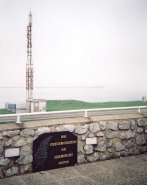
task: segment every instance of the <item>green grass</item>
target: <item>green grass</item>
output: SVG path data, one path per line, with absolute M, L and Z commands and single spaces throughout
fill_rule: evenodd
M 86 102 L 74 100 L 48 100 L 47 103 L 47 111 L 57 111 L 68 110 L 85 109 L 103 108 L 120 107 L 138 106 L 147 106 L 147 102 L 138 101 L 134 101 L 118 102 L 110 102 L 94 103 Z
M 73 100 L 48 100 L 47 103 L 47 111 L 55 111 L 70 110 L 83 109 L 87 109 L 104 108 L 120 107 L 143 106 L 147 106 L 147 102 L 137 101 L 132 101 L 116 102 L 107 102 L 93 103 L 81 101 Z M 13 113 L 5 109 L 0 109 L 0 114 L 8 114 Z
M 5 109 L 0 109 L 0 114 L 12 114 L 12 112 Z

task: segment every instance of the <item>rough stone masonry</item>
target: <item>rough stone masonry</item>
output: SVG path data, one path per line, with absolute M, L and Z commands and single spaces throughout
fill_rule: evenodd
M 40 134 L 51 132 L 70 131 L 78 137 L 78 164 L 97 161 L 100 160 L 104 160 L 131 155 L 135 155 L 143 153 L 147 151 L 147 118 L 140 118 L 119 119 L 107 120 L 103 120 L 88 118 L 78 118 L 49 120 L 43 121 L 33 122 L 29 122 L 23 125 L 19 128 L 18 126 L 13 128 L 9 127 L 4 129 L 1 129 L 0 134 L 0 178 L 26 173 L 32 173 L 32 163 L 33 159 L 32 152 L 33 154 L 32 148 L 33 142 Z

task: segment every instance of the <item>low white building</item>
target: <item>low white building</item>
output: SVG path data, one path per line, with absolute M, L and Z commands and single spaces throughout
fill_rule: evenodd
M 34 99 L 30 100 L 26 100 L 26 108 L 27 112 L 45 112 L 46 110 L 46 100 L 42 99 Z
M 146 102 L 147 101 L 146 96 L 143 96 L 142 98 L 142 102 Z

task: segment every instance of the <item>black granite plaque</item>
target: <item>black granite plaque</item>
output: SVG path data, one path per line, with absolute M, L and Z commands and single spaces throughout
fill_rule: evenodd
M 69 166 L 71 166 L 77 163 L 77 137 L 73 134 L 71 132 L 65 131 L 63 132 L 45 133 L 39 136 L 33 143 L 33 169 L 35 172 L 38 171 L 46 170 L 64 167 Z

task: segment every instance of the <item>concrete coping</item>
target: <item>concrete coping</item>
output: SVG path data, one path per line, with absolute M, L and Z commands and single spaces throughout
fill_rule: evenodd
M 147 117 L 147 114 L 143 114 L 136 113 L 132 114 L 126 114 L 110 115 L 106 115 L 96 116 L 86 117 L 68 118 L 63 118 L 43 120 L 33 121 L 29 121 L 21 123 L 22 124 L 10 123 L 0 124 L 0 131 L 9 130 L 15 130 L 29 128 L 35 128 L 49 126 L 59 125 L 68 124 L 77 124 L 79 123 L 84 124 L 88 123 L 87 124 L 91 122 L 106 121 L 118 120 L 131 119 L 143 118 Z

